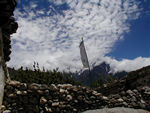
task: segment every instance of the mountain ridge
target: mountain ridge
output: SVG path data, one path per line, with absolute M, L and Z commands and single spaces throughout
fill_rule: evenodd
M 118 79 L 119 79 L 128 74 L 128 72 L 124 71 L 118 72 L 114 74 L 112 73 L 110 73 L 111 68 L 110 65 L 104 62 L 92 68 L 90 72 L 88 71 L 90 70 L 86 70 L 81 73 L 79 74 L 81 75 L 76 75 L 75 78 L 79 81 L 83 81 L 83 84 L 86 85 L 90 85 L 91 83 L 92 82 L 93 82 L 99 79 L 101 75 L 104 79 L 106 79 L 106 75 L 110 75 L 110 76 L 115 78 Z

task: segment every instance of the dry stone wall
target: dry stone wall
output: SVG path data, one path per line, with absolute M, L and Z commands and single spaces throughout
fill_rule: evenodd
M 144 86 L 149 86 L 150 88 L 150 66 L 146 66 L 148 67 L 145 67 L 136 71 L 130 72 L 128 75 L 121 79 L 113 83 L 108 84 L 104 87 L 98 88 L 94 90 L 98 90 L 96 91 L 100 92 L 104 95 L 115 94 L 121 92 L 123 90 L 128 91 L 126 90 L 133 89 L 131 90 L 138 88 L 140 88 Z
M 148 87 L 144 87 L 140 89 L 129 90 L 125 91 L 121 91 L 120 93 L 107 96 L 104 96 L 100 93 L 98 93 L 85 87 L 78 86 L 74 86 L 70 84 L 57 84 L 59 85 L 52 84 L 49 86 L 41 84 L 35 84 L 35 83 L 28 85 L 25 83 L 21 83 L 17 81 L 12 81 L 8 83 L 7 83 L 5 87 L 5 91 L 2 110 L 8 110 L 12 113 L 78 113 L 91 109 L 100 109 L 106 107 L 110 108 L 115 107 L 127 107 L 145 109 L 150 111 L 150 88 Z

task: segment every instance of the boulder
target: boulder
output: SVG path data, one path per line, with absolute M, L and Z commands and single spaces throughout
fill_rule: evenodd
M 119 107 L 115 108 L 108 108 L 93 110 L 89 110 L 82 113 L 150 113 L 150 112 L 145 110 L 140 109 L 126 108 L 122 107 Z

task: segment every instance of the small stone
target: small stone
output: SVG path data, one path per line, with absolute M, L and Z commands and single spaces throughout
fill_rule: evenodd
M 74 87 L 72 90 L 75 92 L 79 91 L 78 90 L 78 88 Z
M 121 91 L 120 95 L 123 96 L 127 95 L 126 94 L 125 91 Z
M 61 88 L 59 92 L 61 93 L 59 94 L 68 94 L 70 93 L 66 90 L 62 89 Z
M 44 97 L 41 97 L 40 102 L 40 104 L 44 104 L 48 102 L 47 101 Z
M 48 86 L 46 84 L 42 84 L 41 86 L 40 84 L 40 90 L 44 90 L 48 89 Z
M 14 94 L 8 94 L 8 97 L 11 98 L 15 98 L 17 96 Z
M 41 90 L 37 90 L 37 93 L 41 95 L 43 95 L 45 93 Z
M 96 99 L 96 97 L 95 96 L 91 96 L 90 99 Z
M 52 113 L 52 109 L 47 107 L 45 107 L 46 112 L 51 113 Z
M 74 100 L 75 103 L 78 103 L 78 100 Z
M 129 105 L 125 102 L 123 102 L 123 105 L 126 107 Z
M 109 101 L 114 104 L 114 102 L 115 104 L 117 100 L 113 98 Z
M 123 102 L 124 100 L 121 98 L 117 99 L 119 102 Z
M 74 108 L 73 111 L 73 112 L 77 112 L 78 110 Z
M 35 83 L 31 83 L 33 84 L 29 85 L 29 89 L 33 90 L 37 90 L 40 89 L 40 85 Z
M 58 106 L 62 109 L 66 108 L 66 105 L 60 105 Z
M 127 97 L 123 96 L 122 98 L 125 102 L 127 99 Z
M 133 91 L 134 93 L 138 93 L 138 90 L 134 89 Z
M 13 102 L 12 106 L 16 106 L 18 104 L 14 103 Z
M 136 102 L 137 100 L 135 96 L 132 96 L 131 101 Z
M 93 91 L 92 94 L 95 96 L 101 96 L 101 93 L 97 93 L 97 91 Z
M 141 103 L 143 104 L 147 103 L 145 101 L 141 99 Z
M 83 97 L 82 96 L 78 96 L 77 99 L 81 101 L 82 99 L 83 101 Z
M 22 107 L 20 108 L 19 109 L 19 110 L 23 110 L 23 107 Z
M 45 90 L 44 93 L 45 95 L 49 95 L 49 90 Z
M 15 92 L 18 94 L 16 95 L 21 95 L 23 93 L 20 91 Z
M 56 102 L 60 101 L 57 99 L 52 100 L 55 102 Z
M 22 91 L 22 95 L 26 95 L 27 93 L 27 91 Z
M 108 97 L 104 96 L 102 96 L 102 99 L 108 101 L 109 100 Z
M 48 104 L 52 104 L 53 101 L 52 100 L 48 100 Z
M 137 107 L 137 104 L 134 102 L 131 103 L 132 107 Z
M 125 93 L 127 93 L 131 96 L 133 96 L 133 92 L 131 90 L 127 90 L 127 92 Z
M 10 85 L 15 86 L 20 86 L 21 83 L 18 81 L 11 81 L 7 83 Z
M 52 106 L 54 107 L 59 106 L 59 102 L 56 102 L 52 103 Z
M 67 95 L 66 98 L 67 101 L 71 101 L 72 100 L 72 96 L 71 95 Z
M 7 110 L 3 111 L 3 113 L 11 113 L 11 111 L 10 110 Z
M 7 108 L 3 105 L 1 107 L 2 112 L 3 111 Z
M 72 84 L 59 84 L 58 87 L 64 89 L 68 89 L 68 90 L 73 88 Z
M 63 105 L 67 102 L 60 102 L 60 105 Z
M 53 91 L 57 91 L 58 89 L 55 84 L 51 84 L 50 86 L 50 90 Z
M 20 88 L 20 89 L 25 90 L 27 89 L 27 84 L 25 83 L 21 83 Z

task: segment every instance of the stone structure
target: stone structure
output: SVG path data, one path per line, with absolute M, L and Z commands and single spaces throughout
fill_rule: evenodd
M 5 76 L 7 76 L 7 80 L 9 78 L 6 64 L 5 63 L 5 62 L 10 60 L 10 57 L 9 56 L 11 52 L 10 37 L 11 34 L 16 32 L 17 28 L 18 28 L 18 24 L 17 24 L 12 16 L 13 16 L 13 12 L 16 6 L 17 2 L 16 0 L 0 0 L 0 107 L 1 109 L 1 105 L 3 97 L 3 93 L 5 81 Z
M 123 78 L 113 83 L 109 84 L 107 84 L 107 86 L 95 89 L 99 92 L 100 92 L 104 95 L 106 95 L 118 93 L 123 90 L 125 91 L 131 89 L 140 88 L 144 86 L 149 86 L 150 88 L 150 66 L 146 66 L 148 67 L 145 67 L 141 69 L 131 72 L 126 76 Z
M 57 84 L 59 85 L 51 84 L 50 86 L 38 84 L 33 83 L 33 84 L 28 85 L 25 83 L 21 83 L 17 81 L 12 81 L 8 83 L 7 82 L 5 89 L 4 99 L 3 104 L 3 110 L 9 110 L 13 113 L 79 113 L 88 110 L 95 109 L 108 108 L 121 107 L 125 107 L 139 109 L 144 109 L 150 111 L 150 87 L 143 87 L 139 89 L 135 89 L 131 90 L 123 91 L 117 94 L 111 94 L 107 96 L 102 95 L 102 94 L 88 88 L 79 86 L 73 86 L 70 84 Z

